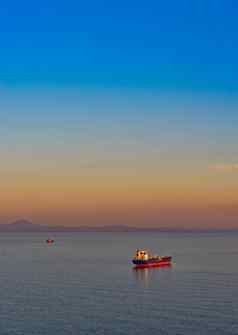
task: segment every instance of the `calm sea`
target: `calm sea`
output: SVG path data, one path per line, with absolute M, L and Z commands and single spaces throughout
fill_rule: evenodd
M 193 234 L 109 233 L 41 234 L 24 234 L 4 233 L 0 237 L 0 335 L 21 335 L 111 334 L 145 335 L 162 334 L 201 335 L 238 334 L 238 234 L 226 233 Z M 146 248 L 155 253 L 173 255 L 174 263 L 171 268 L 133 270 L 129 261 L 137 248 Z M 56 240 L 55 245 L 47 245 L 44 240 L 49 237 Z

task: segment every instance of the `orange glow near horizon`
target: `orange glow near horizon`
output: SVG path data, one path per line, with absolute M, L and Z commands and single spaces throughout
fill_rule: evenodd
M 0 196 L 0 208 L 2 216 L 11 219 L 22 216 L 31 218 L 34 222 L 46 222 L 50 224 L 79 225 L 97 225 L 121 223 L 137 226 L 184 226 L 190 228 L 199 226 L 198 217 L 201 221 L 207 219 L 206 227 L 220 226 L 219 219 L 225 212 L 228 217 L 227 225 L 232 227 L 236 224 L 233 217 L 237 214 L 238 202 L 238 186 L 232 183 L 229 176 L 214 175 L 213 172 L 204 170 L 203 176 L 194 175 L 184 172 L 179 178 L 165 171 L 159 174 L 142 171 L 134 176 L 130 173 L 116 176 L 115 171 L 107 171 L 100 175 L 81 175 L 64 178 L 60 174 L 48 176 L 40 175 L 37 178 L 34 174 L 23 177 L 8 178 L 1 181 L 2 189 Z M 211 222 L 211 218 L 217 218 L 216 222 Z M 196 220 L 192 222 L 194 215 Z

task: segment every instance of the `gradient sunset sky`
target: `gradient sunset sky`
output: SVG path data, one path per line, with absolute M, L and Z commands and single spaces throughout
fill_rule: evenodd
M 0 174 L 0 223 L 7 223 L 20 218 L 26 218 L 38 223 L 53 225 L 102 225 L 125 224 L 136 226 L 203 228 L 238 228 L 238 10 L 236 1 L 139 1 L 63 1 L 43 0 L 39 2 L 10 0 L 0 4 L 0 151 L 1 155 Z

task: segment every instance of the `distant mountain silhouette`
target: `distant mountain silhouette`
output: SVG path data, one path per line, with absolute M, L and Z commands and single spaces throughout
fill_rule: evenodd
M 9 224 L 13 227 L 32 227 L 33 225 L 33 223 L 29 221 L 24 219 L 20 219 L 20 220 L 15 221 Z
M 1 224 L 0 227 L 0 233 L 1 231 L 12 232 L 20 232 L 33 231 L 31 232 L 39 231 L 43 231 L 49 227 L 47 226 L 37 224 L 33 224 L 31 221 L 24 219 L 19 219 L 21 220 L 17 220 L 9 224 Z
M 229 231 L 233 230 L 212 229 L 208 230 L 209 229 L 191 229 L 177 228 L 155 227 L 134 227 L 126 225 L 121 225 L 99 226 L 76 226 L 78 227 L 73 226 L 69 227 L 63 226 L 52 226 L 40 224 L 34 224 L 30 221 L 25 219 L 20 219 L 8 224 L 0 224 L 0 232 L 162 232 L 196 232 Z M 238 229 L 232 229 L 236 230 Z

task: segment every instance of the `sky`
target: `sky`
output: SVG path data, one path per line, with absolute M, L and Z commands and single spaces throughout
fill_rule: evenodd
M 238 135 L 237 129 L 238 123 L 238 9 L 235 1 L 136 1 L 43 1 L 39 2 L 10 0 L 0 4 L 0 152 L 1 156 L 0 173 L 0 223 L 7 223 L 24 217 L 35 223 L 75 226 L 87 225 L 94 226 L 121 224 L 144 227 L 209 228 L 238 228 L 238 157 L 237 153 Z

